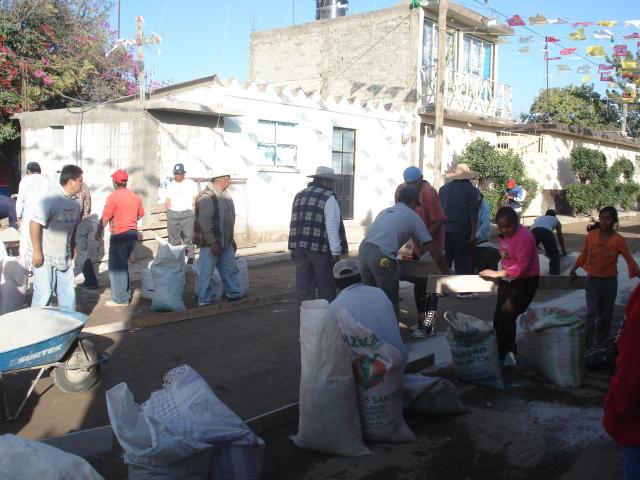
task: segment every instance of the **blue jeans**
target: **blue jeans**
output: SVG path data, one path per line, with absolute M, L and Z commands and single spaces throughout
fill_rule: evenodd
M 391 302 L 397 316 L 399 312 L 399 284 L 401 273 L 398 262 L 394 259 L 389 258 L 381 252 L 380 248 L 376 245 L 365 242 L 360 244 L 358 258 L 361 268 L 361 275 L 362 283 L 366 285 L 377 287 L 383 290 Z
M 471 273 L 471 262 L 470 253 L 471 247 L 469 243 L 469 235 L 457 232 L 445 232 L 445 260 L 450 269 L 453 263 L 455 267 L 455 274 L 459 275 Z
M 75 311 L 76 307 L 76 296 L 75 292 L 73 267 L 69 266 L 66 270 L 61 270 L 53 266 L 45 264 L 39 267 L 33 267 L 33 272 L 34 280 L 31 307 L 41 307 L 50 306 L 55 291 L 58 307 Z
M 217 267 L 226 292 L 226 296 L 231 299 L 236 299 L 241 297 L 240 285 L 238 278 L 239 272 L 235 258 L 235 252 L 232 246 L 224 248 L 220 256 L 216 256 L 212 253 L 211 248 L 207 246 L 200 247 L 200 253 L 198 265 L 198 276 L 196 284 L 196 292 L 199 306 L 210 304 L 215 300 L 219 301 L 220 299 L 214 299 L 211 286 L 212 276 L 215 268 Z
M 624 445 L 624 480 L 640 480 L 640 445 Z
M 129 282 L 128 259 L 134 248 L 138 240 L 138 232 L 135 230 L 130 230 L 110 237 L 108 266 L 111 288 L 111 298 L 115 303 L 124 304 L 128 304 L 131 298 L 131 294 Z

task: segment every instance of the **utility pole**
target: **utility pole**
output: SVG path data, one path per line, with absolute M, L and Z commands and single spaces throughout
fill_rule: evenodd
M 144 22 L 142 16 L 137 16 L 136 19 L 137 30 L 136 41 L 137 48 L 138 74 L 139 97 L 141 102 L 144 103 L 146 96 L 144 73 L 144 52 L 143 48 L 145 45 L 158 44 L 162 41 L 159 35 L 146 36 L 148 37 L 143 36 L 143 26 Z
M 438 39 L 436 81 L 435 114 L 435 126 L 434 173 L 434 185 L 437 190 L 442 184 L 442 156 L 443 144 L 444 100 L 446 69 L 446 45 L 447 13 L 449 0 L 439 0 L 438 5 Z
M 621 135 L 626 136 L 627 136 L 627 122 L 628 108 L 628 104 L 625 102 L 623 102 L 622 107 L 621 129 Z

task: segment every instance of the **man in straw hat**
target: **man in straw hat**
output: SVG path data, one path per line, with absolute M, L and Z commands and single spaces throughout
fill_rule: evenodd
M 313 175 L 308 175 L 313 179 L 306 188 L 296 194 L 292 208 L 288 246 L 296 265 L 296 290 L 298 302 L 313 299 L 317 296 L 331 302 L 336 295 L 332 272 L 333 265 L 340 259 L 340 255 L 348 252 L 346 236 L 338 203 L 334 193 L 337 177 L 332 168 L 320 166 Z
M 233 200 L 228 191 L 231 174 L 227 167 L 221 165 L 214 167 L 210 183 L 198 196 L 195 203 L 194 244 L 199 246 L 200 252 L 198 267 L 198 277 L 196 283 L 196 294 L 199 307 L 222 299 L 214 299 L 212 288 L 212 276 L 215 268 L 217 268 L 224 286 L 227 298 L 231 300 L 239 299 L 242 295 L 238 276 L 239 272 L 235 258 L 236 247 L 234 239 L 235 209 Z
M 444 176 L 450 181 L 441 187 L 439 193 L 441 203 L 447 218 L 445 226 L 445 258 L 449 268 L 454 263 L 456 274 L 469 274 L 471 270 L 471 248 L 476 242 L 476 232 L 480 199 L 481 194 L 471 181 L 478 178 L 480 174 L 471 170 L 467 164 L 462 163 L 457 165 L 453 172 Z M 460 292 L 456 295 L 460 298 L 473 298 L 474 294 L 466 292 Z

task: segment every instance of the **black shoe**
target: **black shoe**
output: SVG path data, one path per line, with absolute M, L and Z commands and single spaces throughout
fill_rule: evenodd
M 187 260 L 187 264 L 190 265 L 192 265 L 194 262 L 194 258 L 188 258 Z

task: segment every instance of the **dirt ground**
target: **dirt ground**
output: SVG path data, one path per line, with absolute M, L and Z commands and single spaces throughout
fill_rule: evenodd
M 462 402 L 471 408 L 469 413 L 451 417 L 416 417 L 407 419 L 418 440 L 411 444 L 374 444 L 374 456 L 357 459 L 345 459 L 299 450 L 287 438 L 297 430 L 297 424 L 289 424 L 263 434 L 266 446 L 263 479 L 482 479 L 557 478 L 570 479 L 621 478 L 622 452 L 601 429 L 602 399 L 608 387 L 607 373 L 589 373 L 581 389 L 562 389 L 549 383 L 534 370 L 534 343 L 520 337 L 519 367 L 506 377 L 507 389 L 499 391 L 457 383 Z M 15 433 L 29 438 L 40 439 L 109 423 L 104 392 L 120 382 L 126 382 L 139 403 L 147 399 L 151 391 L 161 387 L 163 374 L 176 365 L 189 364 L 207 380 L 219 397 L 241 417 L 245 419 L 297 401 L 299 378 L 298 312 L 294 300 L 293 262 L 284 261 L 250 268 L 251 296 L 279 296 L 276 303 L 158 326 L 94 336 L 90 339 L 112 358 L 102 368 L 100 385 L 74 397 L 62 393 L 46 378 L 42 380 L 18 421 L 0 424 L 0 433 Z M 90 314 L 90 325 L 102 325 L 150 315 L 149 302 L 137 295 L 130 307 L 111 309 L 103 306 L 109 290 L 95 292 L 78 289 L 79 308 Z M 445 331 L 442 313 L 448 309 L 471 314 L 490 322 L 496 297 L 486 294 L 472 300 L 460 300 L 450 295 L 441 299 L 436 331 Z M 126 478 L 126 468 L 118 454 L 122 451 L 116 443 L 112 451 L 89 459 L 107 479 Z M 9 403 L 15 406 L 28 387 L 31 375 L 19 374 L 8 377 L 6 385 Z M 640 217 L 622 218 L 620 230 L 632 250 L 640 250 Z M 585 223 L 564 225 L 568 251 L 578 251 L 584 239 Z M 408 325 L 416 320 L 411 287 L 402 288 L 401 322 Z M 406 342 L 432 342 L 435 352 L 443 351 L 444 334 L 420 340 L 406 338 Z M 437 352 L 434 373 L 455 381 L 450 365 L 439 363 Z M 186 303 L 192 302 L 192 279 L 187 275 Z M 554 292 L 537 295 L 536 300 L 551 298 Z

